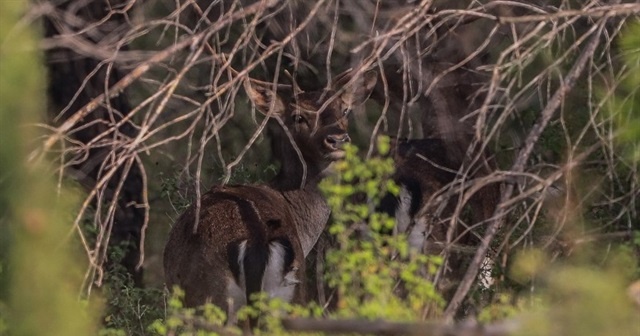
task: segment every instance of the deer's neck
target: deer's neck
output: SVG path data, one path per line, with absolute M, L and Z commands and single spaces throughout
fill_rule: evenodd
M 313 162 L 305 158 L 300 158 L 292 148 L 290 153 L 279 155 L 281 164 L 279 172 L 271 183 L 273 187 L 283 191 L 297 190 L 310 188 L 311 189 L 317 189 L 318 184 L 329 170 L 328 165 L 324 165 Z
M 271 183 L 271 187 L 284 191 L 304 189 L 308 187 L 313 190 L 317 189 L 317 185 L 320 181 L 329 171 L 330 163 L 318 157 L 312 157 L 315 155 L 304 155 L 306 148 L 295 148 L 281 126 L 273 123 L 271 123 L 269 130 L 272 136 L 271 148 L 275 159 L 280 162 L 280 169 L 277 175 Z M 304 154 L 299 156 L 297 150 Z
M 330 215 L 331 210 L 326 201 L 319 191 L 315 187 L 312 191 L 308 187 L 303 189 L 283 191 L 281 192 L 289 204 L 296 227 L 297 233 L 301 243 L 305 258 L 313 247 L 326 226 Z
M 283 162 L 283 167 L 272 184 L 277 189 L 281 192 L 288 203 L 291 210 L 299 239 L 300 239 L 305 258 L 317 241 L 322 232 L 326 226 L 330 215 L 330 209 L 326 201 L 318 188 L 318 184 L 321 180 L 323 176 L 322 172 L 314 171 L 310 164 L 306 174 L 303 173 L 301 165 L 295 169 L 290 169 L 298 165 L 294 163 L 285 166 Z
M 270 185 L 281 192 L 289 204 L 305 256 L 309 253 L 326 226 L 330 213 L 330 208 L 318 188 L 319 183 L 329 170 L 329 165 L 313 161 L 307 158 L 303 159 L 299 157 L 289 140 L 285 138 L 283 142 L 277 139 L 271 144 L 274 155 L 281 163 L 280 171 Z

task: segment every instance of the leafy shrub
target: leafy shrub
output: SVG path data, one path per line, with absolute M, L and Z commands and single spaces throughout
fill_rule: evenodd
M 164 306 L 165 300 L 164 292 L 156 288 L 144 288 L 136 287 L 130 274 L 117 261 L 124 257 L 125 248 L 113 247 L 111 255 L 112 262 L 109 270 L 105 276 L 105 281 L 101 295 L 106 301 L 106 310 L 103 316 L 103 328 L 100 332 L 101 335 L 145 335 L 149 325 L 165 316 Z
M 326 276 L 329 285 L 337 290 L 337 310 L 331 314 L 340 317 L 359 317 L 371 319 L 381 318 L 406 321 L 419 320 L 441 308 L 444 302 L 427 276 L 434 274 L 441 262 L 440 258 L 411 252 L 405 234 L 392 235 L 388 234 L 393 228 L 395 220 L 384 214 L 373 211 L 387 191 L 397 195 L 400 188 L 389 178 L 394 170 L 393 158 L 386 157 L 390 149 L 389 137 L 381 137 L 376 141 L 380 156 L 365 160 L 360 158 L 355 147 L 347 145 L 345 160 L 336 164 L 337 173 L 320 184 L 332 209 L 332 221 L 328 231 L 335 236 L 338 246 L 327 254 L 327 267 Z M 366 200 L 362 202 L 353 202 L 357 195 L 365 195 Z

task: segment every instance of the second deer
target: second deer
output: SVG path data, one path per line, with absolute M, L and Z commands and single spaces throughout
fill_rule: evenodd
M 396 219 L 395 233 L 407 234 L 409 244 L 413 250 L 433 255 L 442 254 L 448 246 L 451 250 L 463 250 L 464 245 L 472 245 L 473 241 L 468 229 L 460 225 L 451 227 L 445 217 L 453 215 L 457 197 L 443 197 L 444 203 L 435 201 L 436 196 L 451 187 L 452 183 L 461 178 L 460 171 L 462 163 L 455 160 L 453 155 L 448 155 L 447 146 L 445 140 L 434 138 L 402 140 L 393 141 L 391 154 L 395 162 L 396 170 L 392 178 L 402 188 L 398 196 L 388 194 L 382 199 L 378 210 Z M 499 199 L 499 185 L 491 184 L 483 187 L 469 199 L 471 214 L 470 221 L 473 226 L 479 224 L 491 218 Z M 465 271 L 461 267 L 462 258 L 458 252 L 456 257 L 450 258 L 442 274 L 450 274 L 445 277 L 449 283 L 442 286 L 450 287 L 459 273 Z M 490 173 L 491 162 L 482 162 L 480 168 L 469 174 L 471 178 L 479 178 Z M 428 215 L 420 215 L 428 207 Z M 486 160 L 486 155 L 482 155 L 482 159 Z M 438 209 L 438 204 L 443 205 Z

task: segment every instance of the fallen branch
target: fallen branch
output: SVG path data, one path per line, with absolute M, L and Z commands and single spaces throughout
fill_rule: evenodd
M 512 321 L 488 325 L 481 325 L 474 322 L 470 322 L 453 325 L 440 323 L 430 323 L 420 322 L 416 323 L 402 322 L 391 322 L 380 320 L 373 321 L 360 319 L 344 320 L 325 320 L 305 318 L 297 318 L 295 319 L 284 319 L 282 322 L 283 327 L 289 331 L 304 332 L 322 332 L 330 334 L 343 334 L 347 333 L 354 334 L 393 335 L 422 335 L 445 336 L 449 335 L 464 336 L 491 336 L 508 335 L 514 332 L 518 328 L 518 324 Z
M 615 239 L 628 240 L 633 237 L 633 231 L 622 231 L 620 232 L 613 232 L 597 234 L 586 235 L 568 242 L 567 243 L 576 245 L 581 244 L 595 242 L 599 242 L 605 240 L 617 240 Z

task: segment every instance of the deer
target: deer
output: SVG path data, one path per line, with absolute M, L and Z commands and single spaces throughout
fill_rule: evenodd
M 434 198 L 458 178 L 462 163 L 449 153 L 446 141 L 439 138 L 425 138 L 421 139 L 393 139 L 389 155 L 393 158 L 396 170 L 391 177 L 400 188 L 400 193 L 396 195 L 388 193 L 382 198 L 376 210 L 385 213 L 396 221 L 392 234 L 406 234 L 411 251 L 433 255 L 441 254 L 448 243 L 457 242 L 451 246 L 470 245 L 472 241 L 471 234 L 467 233 L 459 226 L 452 228 L 440 218 L 453 214 L 456 203 L 455 197 L 445 203 L 442 209 L 434 209 Z M 481 188 L 469 201 L 471 212 L 470 221 L 475 224 L 488 220 L 492 215 L 499 200 L 499 185 L 493 184 Z M 454 253 L 454 257 L 449 260 L 449 270 L 443 270 L 443 274 L 450 273 L 440 288 L 446 293 L 451 285 L 451 280 L 460 275 L 462 259 L 459 253 Z M 478 178 L 487 173 L 483 166 L 470 177 Z M 422 215 L 426 208 L 427 215 Z M 486 152 L 483 158 L 487 159 Z
M 377 81 L 377 73 L 370 71 L 357 78 L 352 78 L 352 72 L 347 72 L 338 76 L 331 87 L 320 91 L 303 92 L 294 84 L 293 93 L 276 89 L 272 84 L 262 84 L 249 79 L 244 82 L 245 91 L 256 110 L 269 119 L 267 125 L 271 138 L 272 154 L 280 163 L 279 171 L 271 183 L 250 185 L 216 185 L 202 195 L 199 210 L 193 204 L 179 217 L 171 230 L 164 251 L 164 268 L 167 287 L 179 286 L 184 292 L 185 305 L 191 307 L 212 303 L 226 311 L 228 323 L 233 323 L 236 312 L 241 307 L 252 303 L 254 293 L 265 292 L 271 297 L 290 302 L 304 303 L 305 297 L 302 284 L 305 272 L 305 259 L 327 225 L 330 209 L 318 187 L 319 182 L 332 171 L 331 164 L 345 156 L 343 145 L 351 141 L 347 130 L 349 112 L 366 101 Z M 199 211 L 199 220 L 196 224 L 196 211 Z
M 419 139 L 415 140 L 399 139 L 392 139 L 391 151 L 389 154 L 394 161 L 395 171 L 391 178 L 401 188 L 398 196 L 387 192 L 381 200 L 376 210 L 386 214 L 390 217 L 395 219 L 395 225 L 393 229 L 393 234 L 406 233 L 410 247 L 414 250 L 422 251 L 425 243 L 427 223 L 417 217 L 419 212 L 439 190 L 455 179 L 456 171 L 446 154 L 444 143 L 439 139 Z M 442 234 L 437 238 L 444 238 Z
M 437 192 L 451 183 L 457 178 L 461 164 L 450 155 L 447 150 L 447 144 L 443 139 L 435 138 L 424 138 L 422 139 L 393 139 L 390 154 L 394 161 L 395 169 L 392 179 L 401 187 L 399 195 L 395 196 L 389 193 L 384 196 L 376 210 L 396 218 L 395 232 L 407 232 L 415 218 Z M 470 202 L 473 209 L 472 221 L 477 222 L 484 220 L 490 217 L 497 202 L 495 188 L 486 187 L 479 192 L 480 197 L 473 198 Z M 444 239 L 444 233 L 434 235 Z M 483 173 L 476 172 L 473 177 L 477 177 Z

